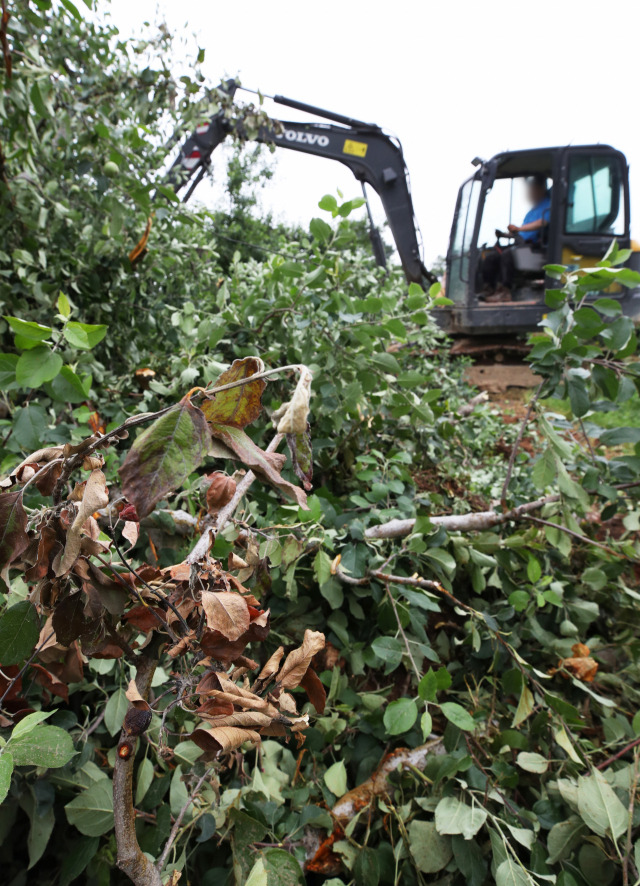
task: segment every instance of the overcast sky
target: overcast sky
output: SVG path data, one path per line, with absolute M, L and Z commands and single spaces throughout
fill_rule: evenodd
M 640 2 L 627 0 L 606 4 L 593 0 L 439 1 L 429 0 L 326 0 L 313 3 L 290 0 L 245 0 L 241 3 L 216 0 L 114 0 L 109 4 L 98 0 L 99 9 L 107 10 L 123 36 L 141 36 L 143 22 L 164 19 L 171 30 L 185 37 L 193 33 L 206 53 L 204 69 L 213 86 L 226 77 L 239 75 L 244 85 L 272 94 L 278 93 L 383 126 L 401 138 L 411 178 L 416 213 L 423 235 L 427 262 L 446 251 L 457 189 L 472 170 L 470 162 L 475 155 L 487 158 L 503 150 L 571 143 L 608 142 L 626 153 L 632 172 L 632 219 L 636 216 L 635 235 L 640 238 L 640 132 L 635 96 L 640 70 L 630 34 L 635 35 L 640 25 Z M 321 213 L 316 204 L 323 194 L 341 189 L 347 198 L 360 195 L 360 186 L 346 168 L 335 162 L 283 150 L 277 151 L 276 173 L 261 200 L 278 218 L 305 223 Z M 302 115 L 267 102 L 264 109 L 284 119 L 307 119 Z M 214 158 L 214 171 L 220 179 L 225 165 Z

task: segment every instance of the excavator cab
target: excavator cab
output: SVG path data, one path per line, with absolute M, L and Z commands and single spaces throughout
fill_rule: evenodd
M 471 335 L 496 335 L 533 331 L 546 311 L 545 289 L 557 287 L 558 281 L 545 274 L 545 264 L 562 264 L 570 267 L 589 266 L 602 259 L 614 238 L 624 248 L 630 248 L 629 189 L 627 161 L 622 153 L 607 145 L 546 148 L 500 153 L 488 161 L 475 160 L 476 171 L 461 187 L 458 195 L 447 258 L 446 295 L 455 303 L 450 308 L 438 311 L 437 320 L 447 332 Z M 526 201 L 526 183 L 532 177 L 546 185 L 551 204 L 545 212 L 545 223 L 533 239 L 525 241 L 508 233 L 508 224 L 520 225 L 530 207 Z M 512 279 L 508 299 L 495 304 L 487 298 L 485 270 L 493 255 L 508 250 L 512 269 Z M 618 299 L 624 312 L 640 319 L 640 291 L 614 286 L 607 294 Z M 634 252 L 628 264 L 635 269 L 640 268 L 640 252 Z

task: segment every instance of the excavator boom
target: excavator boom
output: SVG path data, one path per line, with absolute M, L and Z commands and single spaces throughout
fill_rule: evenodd
M 400 144 L 382 131 L 380 127 L 330 112 L 281 96 L 275 96 L 274 100 L 280 104 L 320 116 L 334 122 L 328 123 L 275 121 L 273 126 L 261 128 L 256 137 L 257 141 L 338 161 L 348 167 L 362 184 L 371 186 L 380 197 L 407 281 L 423 284 L 435 280 L 423 265 L 409 184 L 409 176 Z M 168 174 L 169 183 L 178 191 L 190 185 L 183 199 L 187 200 L 207 170 L 212 153 L 232 131 L 233 124 L 221 110 L 200 126 L 186 139 Z M 219 87 L 232 96 L 238 87 L 235 81 L 228 81 Z M 384 265 L 384 252 L 376 247 L 373 230 L 372 241 L 378 262 Z

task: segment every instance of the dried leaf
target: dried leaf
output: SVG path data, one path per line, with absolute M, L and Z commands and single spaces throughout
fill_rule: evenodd
M 256 744 L 261 742 L 260 736 L 256 731 L 235 727 L 222 727 L 216 728 L 198 727 L 191 733 L 190 738 L 195 744 L 203 750 L 209 759 L 213 758 L 220 752 L 228 752 L 236 749 L 248 740 Z
M 227 639 L 231 641 L 237 640 L 248 630 L 251 619 L 247 604 L 240 594 L 233 592 L 218 592 L 202 591 L 202 604 L 205 614 L 208 627 L 212 630 L 219 632 Z
M 206 497 L 207 509 L 208 513 L 212 515 L 216 514 L 232 499 L 236 489 L 236 481 L 231 477 L 227 476 L 224 472 L 216 471 L 206 477 L 211 481 L 207 489 Z
M 109 496 L 106 484 L 106 478 L 101 470 L 95 469 L 86 482 L 83 496 L 75 518 L 67 534 L 67 539 L 63 556 L 55 571 L 56 577 L 65 574 L 71 567 L 80 553 L 81 539 L 81 533 L 86 522 L 95 511 L 106 506 L 109 500 Z
M 27 516 L 22 503 L 22 491 L 17 491 L 0 494 L 0 573 L 24 552 L 28 545 L 29 539 L 27 532 Z
M 201 717 L 211 720 L 211 726 L 216 728 L 223 727 L 261 728 L 271 725 L 273 717 L 263 712 L 253 711 L 243 711 L 239 712 L 234 712 L 227 715 L 214 717 L 209 713 L 199 712 Z
M 122 530 L 122 534 L 127 541 L 129 541 L 130 549 L 134 547 L 138 540 L 140 530 L 139 523 L 132 521 L 126 521 Z
M 279 421 L 277 432 L 282 434 L 293 435 L 304 434 L 307 429 L 311 389 L 312 375 L 307 367 L 302 367 L 299 379 L 290 402 L 285 407 L 281 407 L 277 414 Z
M 182 485 L 189 475 L 200 465 L 210 445 L 210 439 L 207 422 L 201 410 L 191 404 L 187 398 L 183 398 L 179 403 L 157 419 L 150 427 L 137 437 L 120 470 L 124 495 L 135 506 L 139 518 L 144 519 L 153 509 L 158 501 Z
M 242 429 L 220 423 L 210 423 L 211 434 L 229 447 L 242 462 L 259 476 L 276 487 L 286 496 L 296 501 L 298 505 L 304 509 L 308 509 L 306 495 L 303 490 L 287 481 L 281 476 L 280 471 L 284 463 L 284 457 L 276 453 L 269 453 L 262 450 L 254 443 Z
M 284 655 L 284 647 L 280 646 L 271 656 L 265 664 L 257 678 L 257 683 L 265 684 L 276 674 L 280 666 L 280 663 Z
M 131 679 L 125 694 L 126 697 L 136 710 L 150 711 L 150 707 L 148 703 L 141 695 L 134 679 Z
M 241 429 L 254 421 L 262 411 L 261 397 L 266 385 L 264 379 L 259 379 L 216 394 L 202 404 L 202 410 L 209 422 L 218 423 Z M 257 357 L 247 357 L 233 362 L 232 366 L 219 377 L 214 386 L 219 387 L 243 379 L 249 378 L 265 370 L 261 359 Z
M 289 653 L 277 677 L 278 684 L 284 689 L 294 689 L 299 685 L 307 670 L 314 655 L 324 648 L 325 642 L 324 634 L 307 629 L 301 646 Z
M 310 701 L 313 705 L 317 713 L 321 715 L 324 713 L 326 702 L 326 690 L 313 668 L 309 667 L 301 680 L 299 685 L 305 690 Z

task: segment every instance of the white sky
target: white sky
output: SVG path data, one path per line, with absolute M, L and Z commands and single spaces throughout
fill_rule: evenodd
M 244 85 L 271 94 L 278 93 L 385 127 L 400 137 L 411 177 L 415 211 L 423 233 L 427 263 L 446 250 L 458 186 L 473 171 L 470 162 L 475 155 L 487 158 L 503 150 L 571 143 L 608 142 L 623 151 L 632 167 L 632 218 L 640 219 L 640 137 L 635 100 L 639 69 L 633 38 L 640 24 L 640 2 L 624 0 L 608 5 L 596 0 L 447 0 L 326 0 L 314 3 L 290 0 L 191 0 L 187 3 L 164 0 L 98 0 L 99 9 L 107 10 L 123 36 L 141 37 L 142 22 L 164 20 L 172 31 L 186 37 L 193 33 L 206 52 L 204 69 L 213 87 L 227 76 L 239 75 Z M 275 176 L 262 195 L 262 205 L 280 219 L 306 224 L 314 215 L 324 215 L 316 206 L 322 195 L 340 188 L 347 197 L 360 196 L 360 187 L 347 168 L 336 162 L 279 149 Z M 268 102 L 264 110 L 283 119 L 304 119 L 303 115 Z M 221 178 L 225 162 L 214 155 L 214 170 Z

